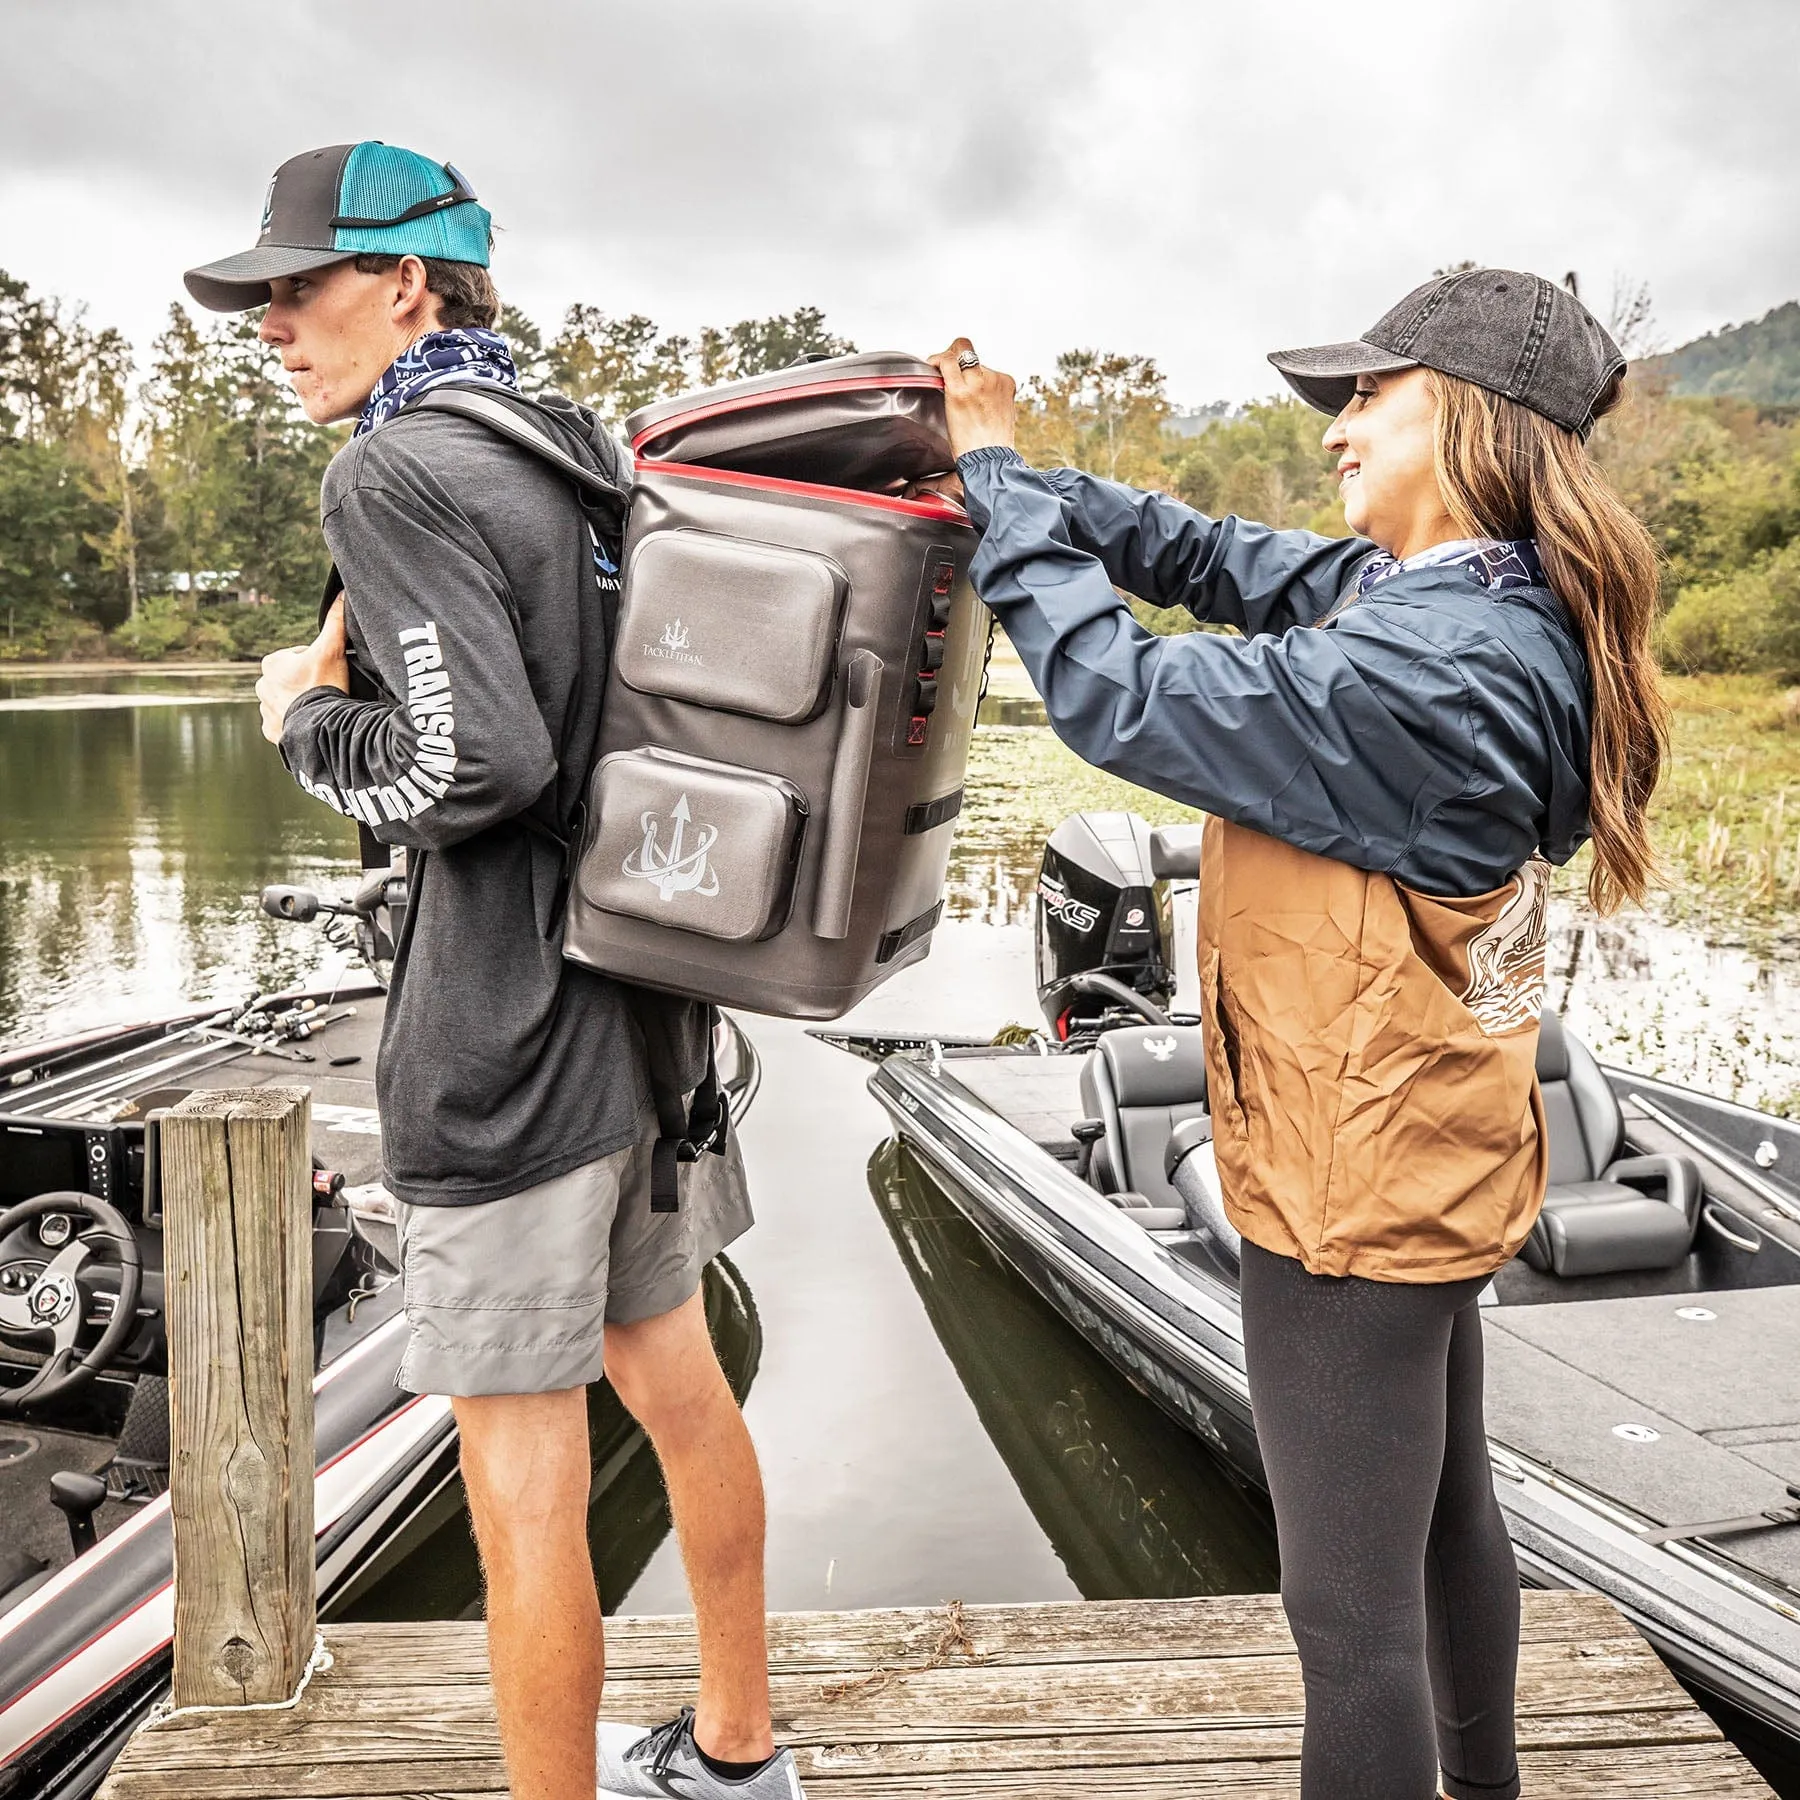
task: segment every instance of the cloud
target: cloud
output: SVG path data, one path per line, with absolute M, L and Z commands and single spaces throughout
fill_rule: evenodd
M 1463 257 L 1584 275 L 1588 294 L 1605 298 L 1615 271 L 1650 280 L 1671 342 L 1800 294 L 1800 112 L 1791 102 L 1800 13 L 1788 0 L 1741 0 L 1725 12 L 1680 0 L 1527 0 L 1482 13 L 1418 0 L 1273 0 L 1262 6 L 1153 0 L 1104 9 L 1060 0 L 915 0 L 896 8 L 813 0 L 671 0 L 654 8 L 608 0 L 442 0 L 428 11 L 383 0 L 300 0 L 259 12 L 212 0 L 13 0 L 0 92 L 0 265 L 146 340 L 179 290 L 179 269 L 248 243 L 269 169 L 304 146 L 376 135 L 450 157 L 469 172 L 503 228 L 495 269 L 504 291 L 548 324 L 575 298 L 684 329 L 813 302 L 858 342 L 928 349 L 967 329 L 1001 365 L 1035 370 L 1078 342 L 1155 354 L 1187 400 L 1272 391 L 1264 350 L 1356 332 L 1436 265 Z

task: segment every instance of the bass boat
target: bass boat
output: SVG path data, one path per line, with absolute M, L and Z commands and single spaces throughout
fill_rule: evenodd
M 1598 1061 L 1552 1010 L 1544 1011 L 1537 1064 L 1551 1139 L 1550 1191 L 1529 1241 L 1482 1293 L 1492 1476 L 1527 1584 L 1595 1590 L 1612 1599 L 1751 1755 L 1789 1771 L 1800 1745 L 1800 1124 Z M 869 1083 L 904 1145 L 994 1249 L 1085 1339 L 1252 1489 L 1264 1484 L 1246 1379 L 1237 1285 L 1238 1240 L 1218 1196 L 1198 1019 L 1174 1009 L 1177 934 L 1191 938 L 1199 832 L 1114 813 L 1071 817 L 1048 840 L 1036 893 L 1037 981 L 1048 1029 L 1009 1028 L 997 1042 L 820 1031 L 818 1035 L 880 1062 Z

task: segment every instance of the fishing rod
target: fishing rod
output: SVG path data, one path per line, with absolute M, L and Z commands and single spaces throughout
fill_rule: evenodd
M 290 1039 L 306 1039 L 331 1021 L 356 1014 L 353 1006 L 322 1007 L 307 999 L 273 1017 L 258 1012 L 259 994 L 246 1007 L 222 1009 L 208 1020 L 170 1034 L 171 1041 L 198 1036 L 205 1041 L 148 1064 L 136 1063 L 56 1096 L 54 1105 L 43 1112 L 46 1117 L 68 1119 L 127 1089 L 142 1089 L 145 1083 L 179 1073 L 194 1073 L 229 1062 L 237 1049 L 306 1063 L 317 1060 L 311 1052 L 280 1047 Z M 143 1055 L 141 1045 L 122 1060 Z M 262 1030 L 254 1027 L 259 1017 L 265 1021 Z

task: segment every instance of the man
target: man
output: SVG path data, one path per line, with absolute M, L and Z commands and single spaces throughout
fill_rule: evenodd
M 792 1755 L 771 1742 L 763 1603 L 763 1495 L 753 1447 L 709 1341 L 698 1285 L 705 1262 L 751 1223 L 736 1145 L 684 1167 L 677 1211 L 650 1209 L 651 1148 L 658 1133 L 640 1031 L 617 984 L 562 960 L 557 829 L 572 818 L 596 733 L 606 649 L 595 569 L 617 574 L 564 476 L 472 420 L 407 404 L 446 382 L 517 386 L 489 273 L 490 217 L 458 171 L 406 150 L 371 142 L 314 150 L 283 163 L 270 184 L 256 247 L 186 274 L 192 296 L 218 312 L 267 307 L 261 327 L 314 423 L 357 422 L 322 486 L 323 528 L 344 587 L 315 642 L 267 657 L 257 690 L 264 728 L 303 787 L 408 854 L 409 902 L 395 957 L 377 1072 L 386 1182 L 398 1201 L 409 1340 L 398 1377 L 407 1389 L 453 1396 L 466 1490 L 485 1572 L 491 1677 L 512 1792 L 520 1800 L 591 1800 L 596 1792 L 799 1800 Z M 660 1455 L 697 1616 L 701 1666 L 698 1706 L 656 1731 L 610 1725 L 595 1733 L 604 1669 L 602 1627 L 586 1534 L 590 1478 L 584 1390 L 603 1370 Z M 596 427 L 585 446 L 590 466 L 623 485 L 628 457 Z M 704 1041 L 687 1045 L 690 1086 L 704 1070 Z M 352 660 L 381 697 L 352 697 Z

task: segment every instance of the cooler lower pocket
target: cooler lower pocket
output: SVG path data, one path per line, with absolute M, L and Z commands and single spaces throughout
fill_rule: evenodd
M 839 624 L 849 581 L 833 559 L 808 551 L 685 528 L 650 532 L 634 547 L 627 566 L 623 607 L 614 654 L 621 677 L 633 690 L 790 725 L 814 718 L 826 703 L 835 667 Z
M 779 932 L 789 916 L 807 811 L 805 796 L 789 781 L 763 772 L 647 747 L 603 756 L 589 789 L 589 821 L 576 878 L 584 899 L 600 910 L 728 941 L 757 941 Z

